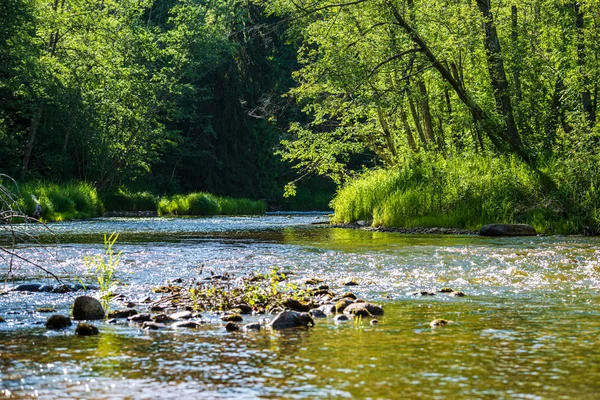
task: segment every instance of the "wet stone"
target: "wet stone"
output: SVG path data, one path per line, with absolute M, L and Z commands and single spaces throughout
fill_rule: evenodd
M 84 322 L 80 322 L 76 328 L 75 333 L 80 336 L 90 336 L 99 334 L 99 331 L 97 327 L 93 325 Z
M 238 309 L 240 310 L 240 314 L 251 314 L 253 310 L 251 306 L 245 303 L 239 303 L 241 304 L 237 304 L 234 308 Z
M 106 321 L 107 324 L 116 324 L 120 321 L 116 318 L 111 318 Z
M 116 310 L 112 311 L 108 314 L 108 318 L 127 318 L 135 315 L 138 314 L 138 311 L 134 309 L 127 309 L 123 310 Z
M 179 312 L 171 314 L 168 316 L 173 320 L 185 320 L 190 319 L 194 316 L 193 315 L 191 311 L 181 311 L 183 312 Z
M 359 285 L 357 281 L 354 279 L 347 281 L 343 283 L 343 286 L 357 286 Z
M 314 318 L 326 318 L 326 314 L 319 308 L 315 309 L 313 309 L 309 311 L 309 315 Z
M 463 297 L 467 295 L 464 292 L 460 291 L 454 291 L 450 293 L 450 296 L 461 297 Z
M 151 320 L 158 323 L 167 323 L 175 321 L 167 315 L 165 314 L 159 314 L 151 317 Z
M 295 299 L 287 299 L 281 303 L 283 306 L 293 311 L 306 312 L 310 310 L 310 306 L 306 304 L 299 301 Z
M 164 324 L 157 322 L 149 321 L 145 321 L 142 326 L 142 329 L 147 330 L 159 330 L 166 329 L 168 326 Z
M 430 324 L 431 327 L 441 327 L 446 325 L 452 322 L 444 319 L 434 319 Z
M 260 323 L 250 323 L 243 326 L 243 330 L 248 331 L 256 331 L 261 329 L 262 327 Z
M 100 302 L 96 299 L 92 297 L 88 296 L 80 296 L 75 299 L 72 310 L 73 319 L 78 320 L 96 320 L 105 318 L 105 312 Z
M 11 291 L 28 292 L 39 292 L 42 285 L 38 283 L 35 283 L 31 284 L 21 284 L 12 289 Z
M 151 315 L 148 313 L 144 313 L 142 314 L 137 314 L 132 316 L 128 318 L 129 321 L 134 322 L 140 323 L 144 322 L 151 321 Z
M 189 321 L 186 320 L 182 321 L 178 321 L 171 325 L 172 328 L 180 328 L 199 329 L 202 325 L 202 323 L 194 321 Z
M 380 322 L 376 319 L 372 319 L 370 322 L 371 325 L 375 325 L 379 323 Z
M 4 323 L 7 321 L 5 319 L 0 316 L 0 323 Z
M 324 314 L 328 315 L 330 314 L 334 314 L 336 309 L 335 306 L 335 304 L 326 304 L 319 307 L 318 310 L 321 310 Z
M 347 292 L 342 295 L 342 298 L 347 298 L 355 300 L 357 299 L 357 297 L 354 293 L 350 292 Z
M 316 278 L 311 278 L 305 281 L 306 286 L 307 285 L 315 285 L 321 283 L 323 283 L 323 280 Z
M 335 304 L 335 312 L 338 313 L 342 313 L 349 305 L 353 303 L 353 300 L 352 300 L 345 298 L 344 299 L 338 300 Z
M 410 293 L 413 296 L 431 296 L 435 295 L 435 292 L 426 290 L 420 290 L 422 291 L 417 291 Z
M 352 315 L 370 316 L 373 315 L 383 315 L 384 311 L 382 307 L 378 305 L 372 303 L 364 302 L 358 302 L 349 305 L 343 312 Z
M 283 311 L 276 316 L 271 322 L 268 326 L 273 329 L 277 330 L 298 327 L 302 327 L 315 326 L 314 322 L 308 313 L 300 313 L 293 311 Z
M 232 322 L 228 322 L 225 326 L 226 331 L 231 332 L 238 331 L 240 330 L 239 326 Z
M 71 320 L 68 316 L 61 315 L 57 314 L 50 316 L 47 320 L 45 325 L 47 329 L 54 330 L 58 330 L 63 329 L 72 325 Z
M 452 288 L 448 287 L 444 287 L 439 290 L 440 293 L 450 293 L 455 291 Z
M 54 287 L 51 285 L 44 285 L 40 287 L 39 292 L 46 292 L 44 293 L 52 292 L 52 291 Z
M 237 314 L 229 314 L 221 317 L 222 322 L 223 321 L 232 322 L 239 322 L 243 321 L 243 317 L 241 315 Z
M 336 322 L 346 322 L 350 320 L 350 319 L 347 315 L 341 314 L 337 315 L 336 315 L 333 320 Z
M 35 310 L 39 313 L 49 313 L 56 312 L 56 309 L 51 307 L 42 307 Z

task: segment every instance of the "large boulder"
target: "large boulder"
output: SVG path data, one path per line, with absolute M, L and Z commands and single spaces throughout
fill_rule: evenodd
M 306 327 L 315 325 L 313 320 L 308 313 L 300 313 L 293 311 L 283 311 L 276 316 L 269 324 L 268 327 L 277 330 L 298 327 Z
M 533 236 L 538 235 L 536 231 L 532 226 L 525 224 L 489 224 L 481 227 L 479 234 L 482 236 Z
M 75 299 L 72 310 L 73 318 L 75 320 L 96 320 L 105 318 L 105 311 L 102 306 L 100 302 L 96 299 L 92 297 L 88 296 L 80 296 Z

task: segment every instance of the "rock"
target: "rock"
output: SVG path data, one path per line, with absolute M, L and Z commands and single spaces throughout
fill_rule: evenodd
M 536 231 L 532 226 L 525 224 L 489 224 L 482 227 L 479 232 L 480 236 L 492 236 L 496 237 L 501 236 L 533 236 L 538 235 Z
M 371 325 L 375 325 L 379 323 L 380 322 L 376 319 L 372 319 L 370 322 Z
M 309 325 L 313 326 L 315 325 L 313 320 L 308 313 L 300 313 L 293 311 L 284 311 L 279 313 L 268 326 L 272 329 L 278 330 L 283 329 L 298 327 L 308 327 Z
M 96 299 L 92 297 L 88 296 L 80 296 L 75 299 L 72 310 L 73 318 L 75 320 L 96 320 L 105 318 L 105 312 L 100 302 Z
M 151 317 L 151 320 L 157 323 L 167 323 L 175 321 L 167 315 L 165 314 L 159 314 Z
M 149 308 L 149 311 L 155 312 L 159 312 L 165 310 L 166 308 L 166 307 L 158 305 L 154 305 Z
M 326 314 L 319 308 L 315 309 L 313 309 L 309 311 L 309 315 L 314 318 L 326 318 Z
M 454 291 L 452 288 L 446 287 L 444 287 L 439 290 L 440 293 L 450 293 Z
M 47 320 L 45 325 L 47 329 L 56 330 L 64 329 L 65 328 L 72 325 L 71 320 L 68 316 L 61 315 L 57 314 L 50 316 Z
M 177 321 L 190 319 L 194 316 L 193 315 L 191 311 L 181 311 L 183 312 L 179 312 L 171 314 L 169 316 L 172 320 L 176 320 Z
M 202 323 L 194 321 L 184 320 L 182 321 L 178 321 L 171 325 L 172 328 L 180 328 L 199 329 L 202 325 Z
M 21 284 L 13 288 L 11 291 L 28 292 L 39 292 L 42 285 L 38 283 L 32 283 L 34 284 L 29 283 L 31 284 Z
M 43 212 L 43 208 L 41 204 L 35 200 L 35 196 L 33 200 L 37 202 L 36 203 L 33 214 L 32 215 L 33 218 L 39 220 L 42 216 Z
M 357 298 L 357 296 L 351 292 L 346 292 L 340 297 L 344 298 L 348 298 L 354 300 L 358 299 Z
M 127 318 L 135 315 L 138 314 L 138 311 L 134 309 L 127 309 L 123 310 L 116 310 L 112 311 L 108 314 L 108 318 Z
M 129 302 L 124 305 L 128 308 L 134 308 L 136 307 L 136 303 L 132 302 Z
M 323 280 L 316 278 L 311 278 L 305 281 L 306 286 L 307 285 L 315 285 L 321 283 L 323 283 Z
M 434 319 L 430 324 L 431 327 L 439 327 L 444 326 L 452 322 L 444 319 Z
M 68 285 L 58 285 L 52 289 L 51 293 L 68 293 L 73 291 L 72 287 L 71 287 Z
M 49 293 L 47 292 L 52 292 L 52 291 L 54 287 L 51 285 L 43 285 L 39 288 L 39 292 L 44 292 Z
M 117 324 L 119 322 L 117 318 L 111 318 L 106 321 L 107 324 Z
M 228 322 L 225 326 L 225 329 L 229 332 L 239 331 L 240 327 L 232 322 Z
M 332 314 L 334 314 L 336 309 L 335 304 L 324 304 L 317 309 L 320 310 L 327 315 Z
M 262 327 L 260 323 L 250 323 L 243 326 L 243 330 L 247 331 L 256 330 L 260 330 Z
M 145 321 L 142 326 L 142 329 L 147 330 L 157 330 L 166 329 L 168 326 L 164 324 L 156 322 L 150 321 Z
M 333 320 L 336 322 L 346 322 L 350 320 L 349 317 L 343 314 L 338 314 L 340 315 L 336 315 Z
M 431 296 L 435 295 L 435 292 L 426 290 L 420 290 L 422 291 L 417 291 L 410 293 L 410 295 L 415 296 Z
M 460 291 L 454 291 L 450 293 L 450 296 L 461 297 L 463 297 L 467 295 L 464 292 Z
M 357 286 L 359 285 L 357 281 L 354 279 L 352 279 L 352 280 L 344 282 L 343 285 L 344 286 Z
M 38 308 L 36 311 L 40 313 L 49 313 L 56 312 L 56 309 L 51 307 L 40 307 L 42 308 Z
M 6 320 L 0 316 L 0 323 L 6 323 Z
M 345 309 L 348 306 L 354 302 L 350 299 L 344 298 L 339 300 L 335 303 L 335 312 L 338 313 L 342 313 Z
M 93 325 L 84 322 L 80 322 L 76 328 L 75 333 L 80 336 L 90 336 L 99 334 L 99 331 L 97 327 Z
M 243 317 L 241 315 L 237 314 L 229 314 L 221 317 L 221 320 L 229 322 L 239 322 L 243 321 Z
M 376 315 L 376 316 L 384 314 L 384 309 L 380 306 L 372 303 L 364 302 L 357 302 L 347 306 L 344 311 L 344 313 L 352 315 L 361 315 L 363 316 Z
M 290 309 L 293 311 L 306 312 L 310 310 L 310 307 L 306 304 L 294 299 L 289 298 L 287 299 L 281 303 L 285 308 Z
M 142 314 L 137 314 L 130 317 L 128 317 L 128 320 L 132 322 L 142 323 L 143 322 L 151 321 L 151 315 L 148 313 L 144 313 Z
M 239 303 L 241 304 L 237 304 L 234 308 L 235 308 L 239 309 L 241 314 L 251 314 L 253 310 L 251 306 L 245 303 Z

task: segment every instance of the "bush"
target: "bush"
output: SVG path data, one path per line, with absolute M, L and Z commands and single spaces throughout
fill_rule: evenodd
M 159 201 L 158 197 L 149 192 L 132 192 L 125 188 L 119 188 L 118 190 L 105 193 L 102 196 L 104 207 L 107 211 L 126 211 L 130 212 L 141 211 L 156 211 L 158 207 Z
M 214 215 L 240 215 L 263 214 L 266 210 L 266 204 L 262 201 L 254 201 L 247 199 L 236 199 L 228 197 L 221 197 L 205 193 L 198 192 L 185 195 L 178 195 L 168 198 L 162 198 L 158 204 L 158 215 L 199 215 L 203 216 Z

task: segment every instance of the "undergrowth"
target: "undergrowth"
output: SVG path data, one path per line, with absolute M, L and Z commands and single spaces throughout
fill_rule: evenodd
M 448 227 L 476 229 L 487 223 L 529 223 L 540 232 L 551 233 L 581 233 L 585 227 L 596 229 L 600 226 L 600 200 L 593 181 L 573 182 L 583 176 L 590 176 L 589 171 L 584 174 L 565 170 L 559 162 L 548 163 L 540 169 L 543 176 L 513 157 L 496 157 L 475 156 L 449 159 L 415 156 L 402 165 L 394 168 L 368 171 L 339 190 L 332 203 L 335 214 L 334 221 L 347 223 L 359 220 L 369 220 L 375 226 L 416 227 Z M 549 177 L 553 184 L 549 185 L 544 177 Z

